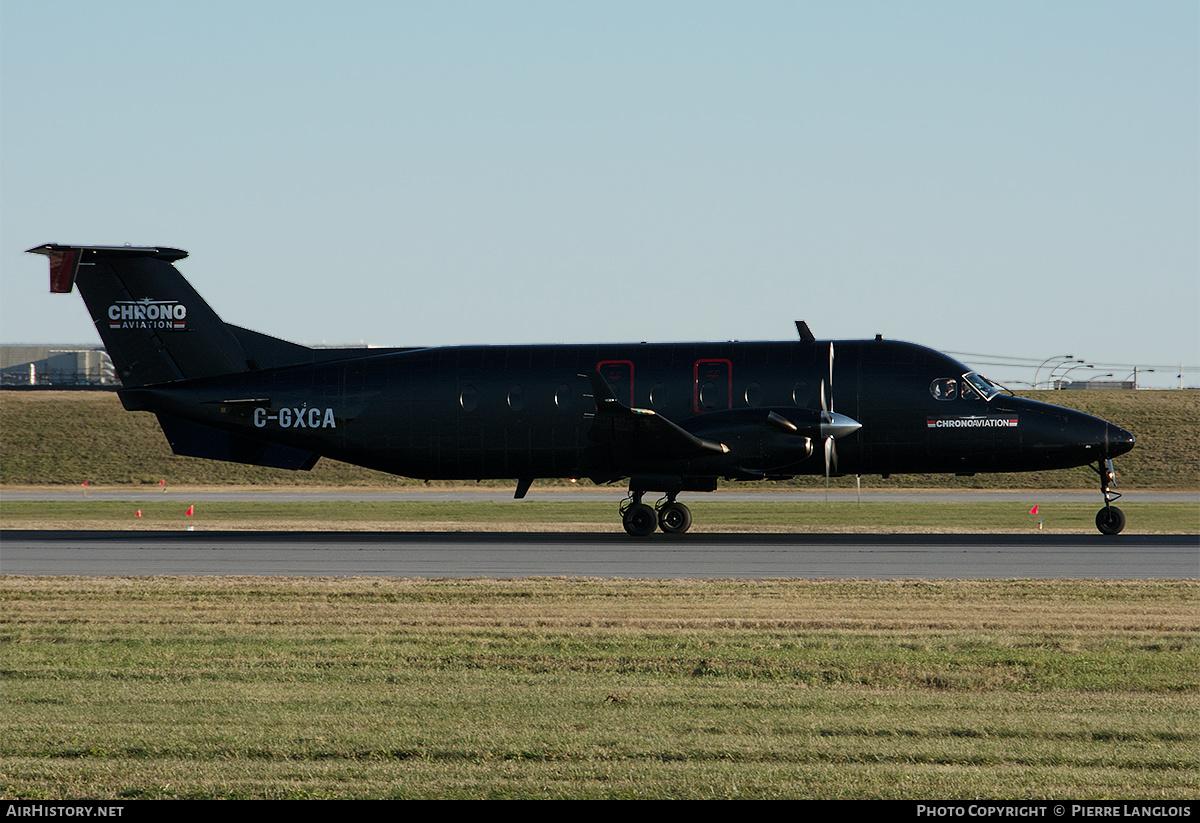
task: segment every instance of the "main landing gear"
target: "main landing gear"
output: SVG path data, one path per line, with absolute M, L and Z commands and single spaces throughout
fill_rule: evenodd
M 687 531 L 692 523 L 692 514 L 687 506 L 676 501 L 675 494 L 669 494 L 652 507 L 642 502 L 644 492 L 632 491 L 620 506 L 623 525 L 628 534 L 635 537 L 645 537 L 654 533 L 657 528 L 668 534 L 681 534 Z
M 1095 523 L 1098 529 L 1102 534 L 1111 535 L 1119 534 L 1125 527 L 1126 519 L 1121 509 L 1110 504 L 1121 497 L 1120 493 L 1111 490 L 1110 486 L 1115 486 L 1115 473 L 1111 459 L 1098 462 L 1095 468 L 1100 477 L 1101 490 L 1105 501 L 1105 506 L 1097 512 Z

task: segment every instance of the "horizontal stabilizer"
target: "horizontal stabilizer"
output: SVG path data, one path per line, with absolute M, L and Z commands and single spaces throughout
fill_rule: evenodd
M 50 280 L 52 293 L 71 293 L 81 263 L 89 265 L 103 259 L 132 259 L 138 257 L 147 257 L 171 262 L 188 257 L 188 252 L 178 249 L 163 247 L 99 246 L 75 246 L 56 244 L 46 244 L 27 250 L 28 252 L 45 255 L 50 261 Z
M 174 453 L 178 455 L 196 457 L 268 467 L 295 470 L 310 470 L 320 457 L 310 452 L 232 433 L 163 413 L 157 413 L 159 423 Z

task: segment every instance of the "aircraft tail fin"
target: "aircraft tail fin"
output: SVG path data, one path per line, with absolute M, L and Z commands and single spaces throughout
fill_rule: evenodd
M 187 256 L 183 250 L 161 247 L 108 247 L 47 244 L 27 251 L 49 257 L 51 292 L 68 293 L 76 283 L 124 387 L 131 387 L 242 372 L 253 368 L 240 341 L 176 269 L 172 263 Z

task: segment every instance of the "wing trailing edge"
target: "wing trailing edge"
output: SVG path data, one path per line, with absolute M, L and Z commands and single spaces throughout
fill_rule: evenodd
M 656 459 L 673 460 L 727 454 L 730 450 L 722 443 L 693 435 L 652 410 L 632 408 L 621 403 L 598 370 L 588 375 L 598 407 L 590 434 L 591 440 L 609 445 L 617 457 L 628 455 L 639 460 Z

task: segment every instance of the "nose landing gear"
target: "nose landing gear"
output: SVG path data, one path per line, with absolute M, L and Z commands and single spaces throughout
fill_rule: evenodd
M 1111 490 L 1110 486 L 1115 486 L 1115 473 L 1111 459 L 1100 462 L 1094 467 L 1100 478 L 1101 490 L 1104 497 L 1105 506 L 1097 512 L 1095 523 L 1098 529 L 1102 534 L 1111 535 L 1119 534 L 1124 528 L 1127 521 L 1121 509 L 1110 504 L 1122 496 L 1120 493 Z

